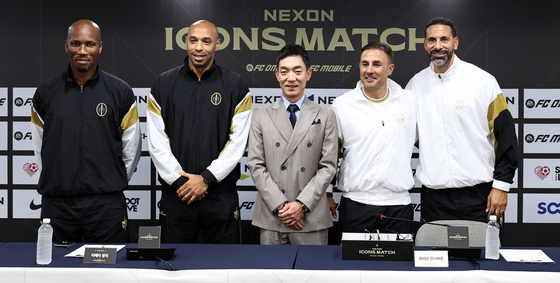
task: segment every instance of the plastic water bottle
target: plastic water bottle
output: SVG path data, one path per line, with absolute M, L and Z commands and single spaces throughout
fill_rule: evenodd
M 498 260 L 500 255 L 499 252 L 499 234 L 500 226 L 497 220 L 496 215 L 491 215 L 486 230 L 485 256 L 486 259 Z
M 38 232 L 37 250 L 36 259 L 37 264 L 43 265 L 47 265 L 51 263 L 52 259 L 52 243 L 53 229 L 50 223 L 50 219 L 48 218 L 43 219 L 43 224 L 39 227 Z

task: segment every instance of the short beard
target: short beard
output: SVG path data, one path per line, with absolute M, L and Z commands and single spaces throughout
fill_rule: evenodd
M 437 60 L 433 59 L 431 53 L 429 54 L 428 55 L 431 61 L 435 66 L 440 67 L 445 65 L 452 57 L 454 53 L 454 51 L 452 48 L 449 52 L 448 50 L 447 56 L 442 60 Z

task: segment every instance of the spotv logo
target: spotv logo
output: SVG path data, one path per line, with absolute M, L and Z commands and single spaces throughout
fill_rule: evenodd
M 542 215 L 543 214 L 549 213 L 550 214 L 560 214 L 560 203 L 558 203 L 552 202 L 548 204 L 545 202 L 540 202 L 538 205 L 538 209 L 537 213 Z

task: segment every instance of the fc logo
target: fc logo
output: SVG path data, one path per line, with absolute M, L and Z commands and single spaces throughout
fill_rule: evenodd
M 528 99 L 525 104 L 527 104 L 525 105 L 529 108 L 533 108 L 535 105 L 535 101 L 532 99 Z
M 212 93 L 211 100 L 212 104 L 214 105 L 218 105 L 220 104 L 222 99 L 220 94 L 217 92 L 213 94 Z
M 98 116 L 102 117 L 106 115 L 107 113 L 107 107 L 105 103 L 99 103 L 96 108 L 96 112 Z
M 534 136 L 531 134 L 527 134 L 525 137 L 525 141 L 528 143 L 530 143 L 534 142 Z

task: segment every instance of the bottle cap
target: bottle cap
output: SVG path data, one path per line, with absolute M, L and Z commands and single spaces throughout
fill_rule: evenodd
M 491 220 L 495 221 L 497 220 L 497 219 L 496 215 L 490 215 L 490 216 L 489 220 L 493 221 Z
M 50 218 L 44 218 L 43 220 L 43 224 L 49 224 L 50 222 Z

